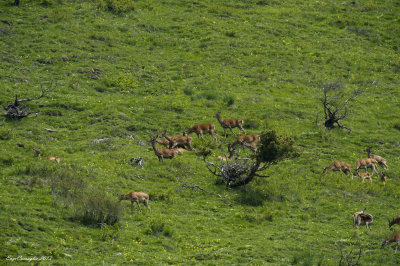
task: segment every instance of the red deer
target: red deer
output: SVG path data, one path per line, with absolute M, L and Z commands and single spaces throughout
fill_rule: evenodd
M 230 151 L 230 153 L 229 157 L 222 156 L 218 156 L 217 159 L 217 161 L 231 161 L 233 158 L 235 154 L 235 152 L 232 148 Z
M 259 142 L 260 140 L 260 136 L 256 134 L 247 134 L 249 135 L 245 135 L 237 137 L 237 139 L 230 144 L 229 143 L 228 149 L 235 149 L 233 148 L 237 145 L 240 145 L 243 149 L 244 151 L 244 146 L 250 146 L 245 144 L 251 144 L 249 143 Z
M 158 157 L 159 161 L 163 161 L 164 158 L 169 159 L 171 159 L 177 157 L 178 152 L 177 151 L 173 149 L 169 149 L 158 147 L 155 146 L 156 139 L 157 138 L 153 137 L 151 138 L 150 138 L 149 142 L 151 142 L 152 146 L 156 156 Z
M 183 148 L 175 148 L 172 150 L 176 150 L 178 153 L 191 152 Z
M 61 158 L 53 156 L 49 156 L 48 159 L 52 161 L 57 161 L 55 162 L 59 163 L 61 162 Z
M 367 225 L 365 226 L 371 230 L 370 224 L 373 222 L 373 216 L 370 214 L 365 212 L 365 208 L 363 211 L 357 212 L 353 214 L 353 229 L 355 226 L 358 230 L 359 225 L 363 224 Z
M 202 138 L 203 140 L 203 135 L 204 133 L 208 133 L 213 136 L 213 140 L 217 140 L 217 138 L 215 134 L 215 125 L 213 124 L 197 124 L 185 132 L 186 135 L 193 133 L 193 132 L 197 134 L 197 136 Z
M 170 146 L 170 141 L 169 141 L 165 138 L 161 139 L 156 139 L 156 142 L 162 145 L 167 148 L 171 147 Z
M 369 173 L 368 172 L 364 173 L 358 172 L 358 174 L 357 172 L 358 176 L 362 178 L 362 182 L 363 182 L 368 179 L 369 179 L 372 184 L 372 175 Z
M 397 251 L 398 247 L 400 243 L 400 232 L 398 232 L 390 238 L 386 240 L 383 241 L 381 248 L 382 249 L 389 244 L 393 242 L 396 242 L 397 243 L 395 247 L 395 254 Z
M 342 173 L 340 174 L 344 173 L 347 175 L 348 172 L 350 174 L 352 179 L 354 178 L 353 174 L 351 170 L 350 164 L 346 163 L 347 162 L 334 161 L 327 167 L 323 168 L 323 173 L 327 173 L 330 170 L 335 171 L 339 171 Z
M 394 224 L 400 225 L 400 215 L 398 216 L 391 221 L 389 219 L 389 228 L 394 225 L 396 225 Z
M 220 114 L 219 110 L 213 117 L 217 118 L 218 121 L 224 130 L 225 139 L 227 137 L 226 132 L 227 127 L 236 137 L 237 135 L 233 132 L 232 128 L 238 127 L 240 131 L 239 130 L 239 135 L 242 130 L 245 135 L 245 131 L 242 126 L 243 124 L 243 120 L 239 119 L 227 119 L 221 120 Z
M 359 159 L 356 164 L 356 169 L 355 169 L 357 173 L 361 170 L 359 169 L 365 169 L 367 171 L 368 168 L 371 168 L 373 173 L 376 173 L 378 176 L 378 173 L 376 167 L 377 162 L 376 160 L 371 158 L 366 158 L 368 159 Z
M 387 162 L 386 159 L 380 156 L 369 153 L 371 152 L 371 147 L 367 147 L 364 151 L 366 151 L 368 154 L 368 158 L 370 158 L 375 159 L 380 166 L 386 170 L 388 170 Z
M 139 204 L 142 201 L 147 208 L 148 209 L 146 210 L 151 212 L 150 206 L 148 204 L 149 199 L 149 195 L 143 192 L 131 192 L 128 194 L 119 196 L 119 201 L 126 200 L 130 200 L 131 202 L 131 210 L 133 207 L 133 202 L 136 202 L 138 207 L 140 211 L 142 211 Z
M 186 132 L 183 133 L 183 136 L 171 136 L 171 137 L 166 134 L 166 132 L 163 132 L 163 136 L 168 140 L 170 144 L 169 147 L 170 149 L 174 149 L 176 147 L 183 147 L 187 146 L 190 150 L 194 150 L 194 148 L 192 146 L 192 138 L 186 135 Z
M 253 152 L 256 152 L 258 148 L 260 142 L 258 139 L 257 141 L 251 142 L 250 143 L 244 142 L 243 145 L 250 148 Z

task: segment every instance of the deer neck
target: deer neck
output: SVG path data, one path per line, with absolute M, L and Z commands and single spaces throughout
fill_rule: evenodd
M 215 116 L 220 124 L 223 125 L 223 123 L 219 114 L 218 114 Z
M 160 154 L 159 153 L 155 144 L 155 141 L 153 141 L 152 144 L 152 146 L 154 150 L 156 155 Z

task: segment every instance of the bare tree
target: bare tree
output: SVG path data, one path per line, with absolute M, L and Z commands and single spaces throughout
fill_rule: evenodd
M 206 166 L 212 174 L 220 177 L 227 187 L 234 187 L 243 186 L 251 182 L 256 177 L 269 177 L 267 176 L 259 174 L 272 165 L 286 159 L 293 154 L 293 141 L 290 137 L 278 136 L 276 135 L 275 131 L 266 131 L 261 134 L 260 141 L 260 147 L 257 151 L 256 155 L 252 156 L 252 158 L 247 158 L 237 159 L 234 161 L 225 161 L 219 164 L 206 161 Z
M 346 98 L 340 89 L 341 85 L 335 82 L 333 83 L 329 83 L 322 91 L 324 96 L 320 99 L 324 107 L 324 111 L 325 119 L 324 126 L 329 129 L 333 129 L 335 124 L 342 129 L 346 129 L 351 133 L 351 129 L 341 124 L 340 121 L 348 116 L 349 112 L 348 107 L 349 101 L 357 96 L 363 92 L 360 90 L 354 90 L 351 96 Z
M 21 119 L 29 115 L 38 112 L 30 112 L 29 109 L 21 105 L 21 103 L 40 99 L 45 96 L 45 90 L 42 90 L 42 94 L 38 97 L 23 99 L 18 99 L 18 95 L 15 96 L 15 100 L 3 108 L 7 111 L 6 116 L 11 119 Z

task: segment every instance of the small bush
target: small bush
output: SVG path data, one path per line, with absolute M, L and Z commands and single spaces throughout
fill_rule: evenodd
M 11 130 L 9 129 L 2 128 L 1 130 L 0 128 L 0 140 L 10 140 L 12 136 Z
M 400 130 L 400 120 L 398 120 L 393 123 L 393 127 L 398 130 Z
M 260 125 L 259 121 L 255 120 L 255 119 L 248 118 L 244 120 L 244 124 L 243 127 L 247 129 L 257 129 L 261 126 Z
M 98 4 L 98 8 L 101 10 L 108 11 L 118 14 L 130 11 L 134 11 L 135 10 L 134 1 L 132 0 L 97 0 Z
M 192 96 L 194 93 L 193 89 L 191 88 L 184 88 L 183 90 L 184 94 L 188 96 Z
M 0 155 L 0 164 L 7 166 L 9 166 L 13 165 L 14 161 L 15 160 L 11 157 L 4 155 Z
M 235 98 L 232 96 L 226 96 L 224 99 L 224 101 L 228 107 L 231 106 L 235 103 Z

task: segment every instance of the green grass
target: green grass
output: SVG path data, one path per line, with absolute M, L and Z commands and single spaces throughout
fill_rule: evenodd
M 6 106 L 17 94 L 21 98 L 37 97 L 47 88 L 47 97 L 25 104 L 39 113 L 15 122 L 0 115 L 0 246 L 0 260 L 7 262 L 6 258 L 51 256 L 51 263 L 68 264 L 214 264 L 337 265 L 340 259 L 340 244 L 345 254 L 362 246 L 361 264 L 396 265 L 400 263 L 391 246 L 381 250 L 379 245 L 394 232 L 387 228 L 387 220 L 397 216 L 400 180 L 398 146 L 400 99 L 399 82 L 400 6 L 393 1 L 277 1 L 273 0 L 183 1 L 126 1 L 126 10 L 110 11 L 104 4 L 113 1 L 26 0 L 18 7 L 11 6 L 12 1 L 1 1 L 0 6 L 0 106 Z M 159 162 L 147 140 L 165 129 L 169 135 L 179 135 L 196 123 L 215 123 L 219 142 L 214 144 L 208 135 L 203 142 L 193 135 L 193 147 L 213 147 L 209 160 L 214 160 L 234 137 L 222 138 L 223 130 L 213 116 L 220 109 L 222 118 L 242 118 L 247 133 L 259 133 L 266 129 L 275 129 L 278 133 L 292 137 L 301 156 L 273 166 L 264 172 L 269 178 L 258 178 L 244 188 L 228 189 L 206 169 L 203 159 L 194 153 L 180 154 L 176 159 Z M 322 174 L 322 169 L 334 160 L 346 161 L 354 166 L 357 159 L 367 156 L 363 149 L 372 145 L 372 152 L 386 158 L 390 167 L 386 187 L 377 179 L 371 184 L 334 173 Z M 353 133 L 338 129 L 326 130 L 321 126 L 323 111 L 320 101 L 323 86 L 333 82 L 341 83 L 346 94 L 357 88 L 365 92 L 350 103 L 351 113 L 343 122 Z M 100 202 L 99 211 L 120 208 L 120 221 L 112 226 L 86 225 L 82 211 L 96 198 Z M 119 194 L 142 190 L 150 194 L 151 214 L 131 211 L 129 202 L 116 203 Z M 371 231 L 352 229 L 352 214 L 364 208 L 375 217 Z M 128 163 L 131 157 L 144 157 L 145 169 L 136 168 Z M 194 183 L 208 191 L 181 189 L 182 184 Z M 62 157 L 60 164 L 47 160 L 47 156 Z M 42 157 L 34 157 L 33 147 L 41 148 Z

